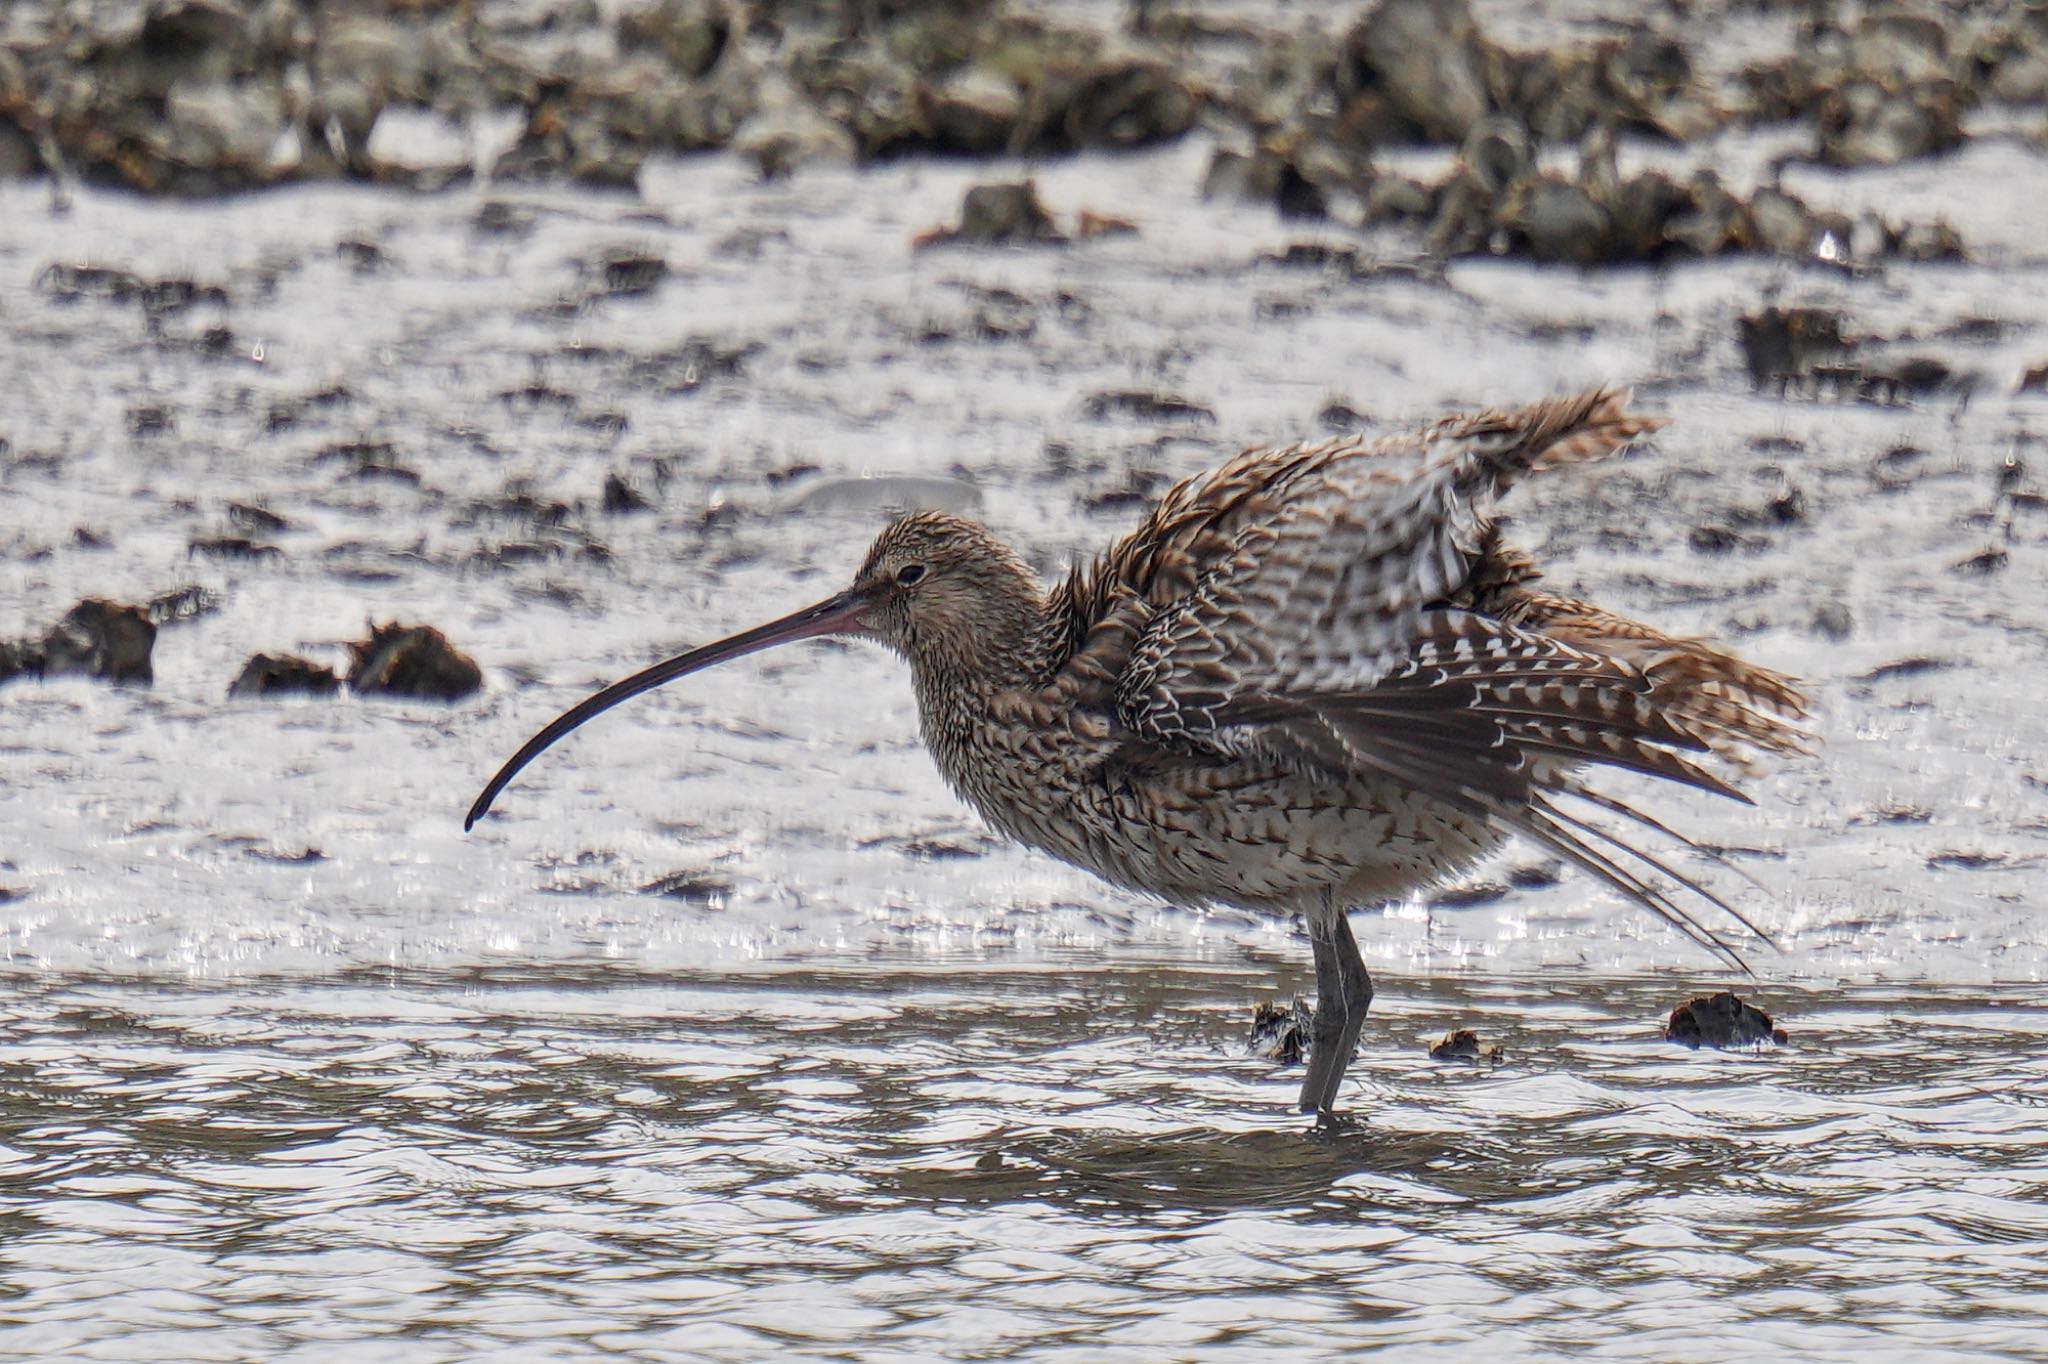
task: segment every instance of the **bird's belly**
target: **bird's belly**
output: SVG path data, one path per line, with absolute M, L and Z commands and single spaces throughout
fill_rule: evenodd
M 1185 903 L 1216 902 L 1269 910 L 1297 910 L 1333 889 L 1346 904 L 1370 904 L 1394 898 L 1462 870 L 1497 847 L 1502 837 L 1492 828 L 1433 801 L 1387 783 L 1355 779 L 1318 781 L 1276 766 L 1246 762 L 1213 763 L 1188 761 L 1140 773 L 1076 780 L 1047 779 L 994 802 L 967 792 L 989 822 L 1017 839 L 1117 883 Z

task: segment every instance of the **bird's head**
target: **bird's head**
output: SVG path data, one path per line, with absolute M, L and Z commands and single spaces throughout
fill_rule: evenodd
M 1018 629 L 1028 629 L 1038 600 L 1034 575 L 1017 555 L 979 523 L 943 513 L 922 510 L 904 515 L 885 528 L 872 544 L 847 596 L 864 603 L 858 610 L 860 631 L 919 663 L 947 655 L 970 658 L 991 642 L 1013 643 Z

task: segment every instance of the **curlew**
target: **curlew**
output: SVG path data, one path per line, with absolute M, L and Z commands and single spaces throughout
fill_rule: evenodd
M 1701 917 L 1706 905 L 1762 936 L 1735 908 L 1620 829 L 1692 841 L 1587 781 L 1592 768 L 1622 768 L 1745 800 L 1727 779 L 1762 754 L 1799 751 L 1804 700 L 1791 679 L 1717 649 L 1542 590 L 1531 558 L 1505 542 L 1493 516 L 1499 498 L 1526 475 L 1604 457 L 1663 423 L 1627 412 L 1627 392 L 1601 389 L 1511 410 L 1442 419 L 1411 435 L 1253 449 L 1169 489 L 1133 532 L 1047 589 L 1013 551 L 976 522 L 925 510 L 904 515 L 880 532 L 849 588 L 807 609 L 673 658 L 599 691 L 534 735 L 492 778 L 467 814 L 470 828 L 518 771 L 567 732 L 623 700 L 694 671 L 777 644 L 832 634 L 884 643 L 909 661 L 924 741 L 948 783 L 997 830 L 1118 884 L 1187 904 L 1219 903 L 1303 917 L 1312 946 L 1318 999 L 1300 1108 L 1329 1122 L 1374 989 L 1346 915 L 1459 873 L 1518 834 L 1601 879 L 1702 946 L 1740 964 L 1731 943 Z

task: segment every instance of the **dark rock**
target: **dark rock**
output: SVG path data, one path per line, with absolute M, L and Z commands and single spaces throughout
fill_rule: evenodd
M 945 148 L 972 155 L 993 155 L 1008 149 L 1017 138 L 1027 112 L 1025 97 L 1013 80 L 979 65 L 968 67 L 939 82 L 920 85 L 917 96 L 922 119 L 934 141 Z
M 1805 307 L 1783 308 L 1772 306 L 1738 319 L 1738 338 L 1754 390 L 1774 385 L 1782 395 L 1788 385 L 1807 381 L 1821 360 L 1841 355 L 1846 349 L 1840 313 L 1826 309 Z
M 1114 390 L 1093 394 L 1084 400 L 1082 410 L 1087 417 L 1096 420 L 1123 417 L 1147 421 L 1181 420 L 1213 423 L 1216 419 L 1213 410 L 1179 396 L 1140 390 Z
M 647 511 L 652 509 L 652 503 L 618 473 L 611 473 L 606 476 L 602 489 L 602 508 L 605 513 L 615 515 Z
M 1249 1054 L 1287 1064 L 1294 1064 L 1303 1060 L 1312 1047 L 1312 1011 L 1297 999 L 1290 1006 L 1281 1006 L 1271 1002 L 1261 1002 L 1255 1008 L 1247 1046 Z
M 1688 543 L 1695 552 L 1710 554 L 1726 553 L 1747 546 L 1748 540 L 1737 531 L 1724 525 L 1703 525 L 1694 527 L 1688 534 Z
M 2013 859 L 2011 854 L 2001 851 L 1962 849 L 1952 849 L 1933 854 L 1925 859 L 1925 865 L 1932 870 L 1980 870 L 2009 864 Z
M 1490 110 L 1487 72 L 1493 56 L 1464 0 L 1380 0 L 1348 33 L 1339 52 L 1334 77 L 1340 120 L 1346 131 L 1370 144 L 1400 139 L 1459 143 Z
M 1589 265 L 1608 260 L 1613 249 L 1613 222 L 1610 214 L 1583 187 L 1555 176 L 1544 175 L 1525 178 L 1499 209 L 1496 221 L 1525 253 L 1537 261 Z
M 1058 244 L 1065 240 L 1037 195 L 1034 181 L 972 186 L 963 197 L 960 222 L 956 228 L 938 230 L 921 236 L 915 244 L 920 248 L 951 243 L 982 245 L 1023 243 Z
M 1888 165 L 1953 148 L 1963 141 L 1960 103 L 1954 82 L 1944 78 L 1921 82 L 1908 89 L 1894 91 L 1878 80 L 1862 78 L 1838 86 L 1824 98 L 1815 117 L 1820 137 L 1819 156 L 1822 163 L 1843 167 Z
M 228 504 L 227 511 L 229 520 L 238 527 L 251 532 L 262 534 L 277 534 L 290 530 L 290 523 L 283 517 L 255 504 L 234 502 Z
M 1872 477 L 1877 486 L 1888 491 L 1896 491 L 1910 486 L 1920 478 L 1928 453 L 1924 448 L 1908 445 L 1898 445 L 1880 453 L 1872 463 Z
M 42 676 L 44 672 L 43 650 L 39 641 L 22 640 L 18 641 L 0 641 L 0 681 L 6 681 L 22 675 Z
M 1908 356 L 1889 363 L 1859 367 L 1854 375 L 1855 396 L 1868 400 L 1892 404 L 1933 395 L 1949 389 L 1966 389 L 1968 385 L 1945 361 L 1933 356 Z
M 222 536 L 194 539 L 188 543 L 188 555 L 202 555 L 208 557 L 247 560 L 273 559 L 282 557 L 282 552 L 277 546 L 259 543 L 245 537 Z
M 668 275 L 668 265 L 662 257 L 646 253 L 626 251 L 607 253 L 599 268 L 606 293 L 614 297 L 634 297 L 652 293 Z
M 1365 278 L 1373 273 L 1373 267 L 1357 247 L 1321 242 L 1292 241 L 1280 251 L 1264 253 L 1257 258 L 1257 264 L 1292 270 L 1309 270 L 1322 272 L 1342 278 Z
M 331 695 L 340 690 L 341 680 L 332 669 L 297 656 L 258 654 L 251 657 L 230 687 L 228 696 L 240 699 L 286 694 Z
M 1950 571 L 1967 576 L 1986 577 L 2004 570 L 2009 563 L 2009 554 L 2005 549 L 1994 546 L 1981 551 L 1952 565 Z
M 1318 174 L 1309 172 L 1292 148 L 1262 143 L 1250 153 L 1222 147 L 1213 154 L 1201 188 L 1204 198 L 1271 204 L 1284 219 L 1322 219 L 1328 215 L 1329 203 Z
M 1077 148 L 1131 148 L 1178 137 L 1192 126 L 1197 109 L 1196 98 L 1168 64 L 1145 57 L 1111 57 L 1094 63 L 1067 94 L 1059 127 L 1067 144 Z
M 1712 995 L 1701 995 L 1674 1009 L 1665 1026 L 1665 1039 L 1695 1049 L 1703 1046 L 1717 1049 L 1757 1047 L 1768 1041 L 1783 1046 L 1787 1041 L 1787 1032 L 1775 1026 L 1771 1015 L 1743 1002 L 1732 992 L 1725 991 Z
M 1316 421 L 1325 430 L 1341 434 L 1346 434 L 1363 431 L 1369 423 L 1367 416 L 1343 401 L 1330 401 L 1317 413 Z
M 1472 1029 L 1454 1029 L 1446 1032 L 1442 1039 L 1430 1046 L 1429 1055 L 1432 1060 L 1486 1062 L 1498 1065 L 1504 1060 L 1504 1052 L 1497 1045 L 1483 1042 Z
M 386 265 L 386 256 L 381 246 L 365 238 L 347 237 L 339 241 L 336 246 L 337 255 L 357 274 L 372 274 Z
M 655 3 L 620 16 L 616 29 L 621 49 L 651 47 L 658 50 L 679 75 L 692 81 L 706 77 L 744 30 L 744 14 L 737 14 L 721 0 L 659 0 Z
M 1846 604 L 1840 601 L 1829 601 L 1821 604 L 1814 609 L 1811 624 L 1812 631 L 1824 638 L 1837 642 L 1845 641 L 1853 635 L 1854 625 L 1852 614 Z
M 426 626 L 412 627 L 387 624 L 373 627 L 369 641 L 349 644 L 353 662 L 346 681 L 356 694 L 390 695 L 445 701 L 459 700 L 481 689 L 482 672 L 471 659 L 457 651 L 438 630 Z
M 46 635 L 41 648 L 44 675 L 82 675 L 118 683 L 148 685 L 153 681 L 151 658 L 157 627 L 145 609 L 91 598 L 73 607 Z
M 686 870 L 668 874 L 639 888 L 642 894 L 680 900 L 712 908 L 722 907 L 735 888 L 730 880 L 710 873 Z
M 1931 656 L 1916 656 L 1886 662 L 1855 676 L 1854 680 L 1861 682 L 1875 682 L 1901 678 L 1922 676 L 1934 672 L 1948 669 L 1954 665 L 1950 659 Z
M 492 200 L 482 204 L 472 220 L 472 229 L 479 234 L 518 237 L 530 233 L 538 217 L 538 210 L 528 205 Z
M 168 434 L 175 429 L 175 419 L 169 408 L 156 404 L 143 404 L 129 409 L 126 415 L 127 425 L 131 434 L 139 438 Z
M 1765 512 L 1771 520 L 1781 525 L 1790 525 L 1802 523 L 1807 519 L 1807 503 L 1803 491 L 1795 485 L 1788 484 L 1783 487 L 1766 503 Z

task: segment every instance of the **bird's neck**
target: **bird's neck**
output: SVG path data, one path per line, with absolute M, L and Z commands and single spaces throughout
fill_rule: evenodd
M 986 718 L 993 698 L 1003 692 L 1042 682 L 1045 599 L 1029 572 L 1018 565 L 1018 571 L 977 596 L 971 618 L 947 623 L 950 627 L 914 637 L 906 650 L 927 738 L 935 742 L 960 734 Z

